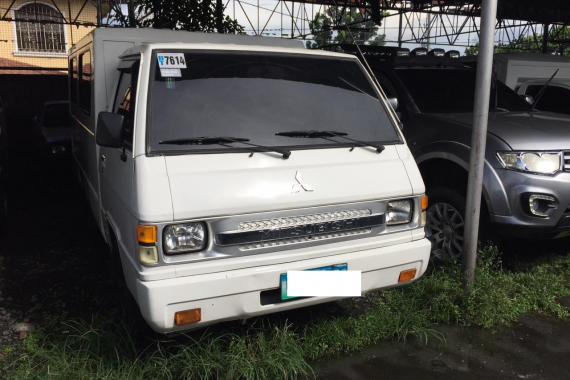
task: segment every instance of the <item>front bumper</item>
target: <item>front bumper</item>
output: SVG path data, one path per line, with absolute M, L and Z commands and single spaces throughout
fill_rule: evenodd
M 505 199 L 508 203 L 508 207 L 511 211 L 511 215 L 490 215 L 491 222 L 493 222 L 501 233 L 512 236 L 523 237 L 541 237 L 548 238 L 561 237 L 570 234 L 570 172 L 560 172 L 552 176 L 546 176 L 522 173 L 510 170 L 501 169 L 496 171 L 501 180 L 506 198 L 499 195 L 489 194 L 492 202 L 499 202 Z M 549 211 L 549 217 L 542 217 L 532 216 L 525 199 L 529 194 L 535 194 L 550 195 L 556 199 L 556 208 Z
M 361 290 L 363 294 L 370 291 L 399 285 L 398 280 L 401 271 L 415 268 L 417 272 L 416 278 L 406 283 L 414 281 L 425 272 L 430 255 L 431 244 L 426 238 L 415 241 L 384 247 L 280 264 L 263 266 L 156 281 L 137 281 L 137 298 L 144 319 L 156 332 L 165 333 L 195 329 L 219 322 L 246 318 L 331 301 L 339 297 L 314 297 L 262 305 L 260 292 L 280 288 L 280 274 L 292 270 L 303 270 L 347 262 L 349 270 L 358 270 L 362 272 Z M 174 312 L 201 307 L 202 320 L 194 324 L 182 326 L 174 326 Z

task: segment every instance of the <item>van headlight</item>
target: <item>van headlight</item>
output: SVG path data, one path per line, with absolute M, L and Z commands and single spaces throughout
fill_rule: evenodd
M 192 222 L 194 223 L 189 223 L 169 225 L 164 228 L 163 237 L 164 235 L 163 244 L 164 250 L 166 254 L 172 254 L 185 253 L 199 251 L 205 248 L 207 241 L 207 233 L 205 224 L 202 222 Z
M 411 221 L 412 213 L 412 200 L 398 200 L 388 202 L 387 206 L 386 215 L 386 225 L 393 225 L 409 223 Z
M 549 174 L 551 175 L 563 169 L 563 157 L 562 152 L 498 152 L 497 155 L 502 165 L 507 169 L 539 174 Z

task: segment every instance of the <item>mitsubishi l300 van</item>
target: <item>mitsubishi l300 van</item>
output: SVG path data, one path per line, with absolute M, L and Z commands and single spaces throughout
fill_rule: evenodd
M 129 30 L 96 29 L 78 43 L 69 53 L 70 109 L 74 124 L 72 149 L 76 173 L 83 186 L 97 222 L 123 275 L 127 297 L 135 301 L 145 320 L 156 332 L 169 333 L 335 300 L 335 296 L 293 297 L 287 292 L 288 271 L 317 270 L 360 271 L 360 293 L 410 283 L 425 273 L 431 248 L 424 232 L 426 202 L 424 183 L 397 124 L 397 118 L 380 91 L 356 57 L 304 49 L 301 42 L 257 37 L 135 29 Z

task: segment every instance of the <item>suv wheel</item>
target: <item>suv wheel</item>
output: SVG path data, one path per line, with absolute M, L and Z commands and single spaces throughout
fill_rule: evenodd
M 444 258 L 457 259 L 461 257 L 463 248 L 464 230 L 464 226 L 466 203 L 465 197 L 461 195 L 456 191 L 452 189 L 439 187 L 428 190 L 429 201 L 430 205 L 427 211 L 426 236 L 431 242 L 432 247 L 431 250 L 432 255 L 437 258 Z

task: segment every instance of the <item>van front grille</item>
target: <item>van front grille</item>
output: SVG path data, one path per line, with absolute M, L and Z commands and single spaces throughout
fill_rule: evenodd
M 266 228 L 285 227 L 289 227 L 306 224 L 308 223 L 321 222 L 346 219 L 371 215 L 371 209 L 358 209 L 356 210 L 351 210 L 331 212 L 298 216 L 278 218 L 266 220 L 243 222 L 239 223 L 238 227 L 240 231 L 257 230 Z
M 364 228 L 362 229 L 351 230 L 345 231 L 335 232 L 296 237 L 284 239 L 280 239 L 256 242 L 239 245 L 240 251 L 248 251 L 258 249 L 268 248 L 287 245 L 288 246 L 301 243 L 306 243 L 338 238 L 349 236 L 360 235 L 370 233 L 372 232 L 372 228 Z
M 372 227 L 377 227 L 385 224 L 385 215 L 381 213 L 373 214 L 370 209 L 353 209 L 313 214 L 290 216 L 279 218 L 240 222 L 237 230 L 216 232 L 215 241 L 218 246 L 226 246 L 237 245 L 241 251 L 265 248 L 280 245 L 288 245 L 349 236 L 372 232 Z
M 564 151 L 564 170 L 570 172 L 570 151 L 566 151 L 565 153 Z

